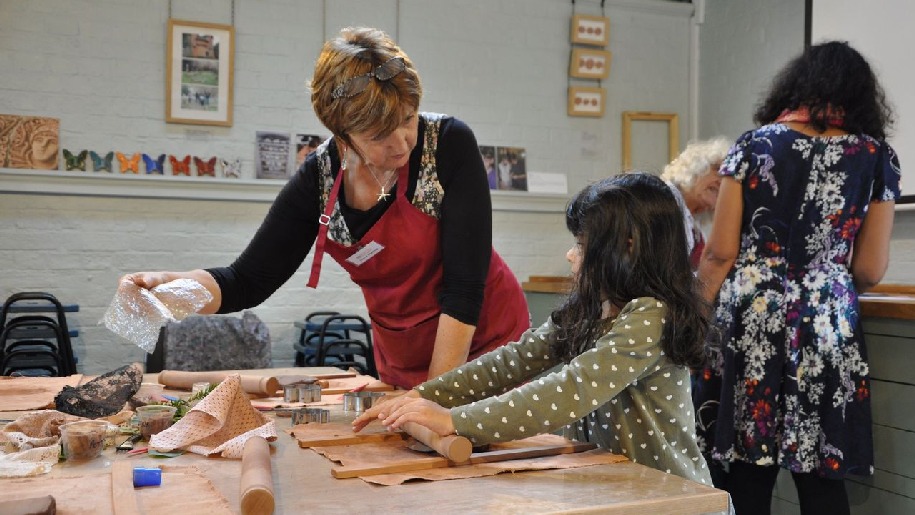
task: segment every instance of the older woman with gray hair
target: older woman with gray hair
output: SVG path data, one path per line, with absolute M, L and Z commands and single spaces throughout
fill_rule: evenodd
M 695 219 L 698 215 L 714 210 L 721 179 L 717 172 L 731 145 L 728 139 L 720 136 L 707 140 L 693 142 L 687 145 L 683 152 L 664 168 L 661 178 L 671 187 L 684 214 L 684 223 L 687 233 L 687 242 L 690 253 L 690 262 L 694 270 L 698 267 L 699 259 L 705 244 L 704 236 Z

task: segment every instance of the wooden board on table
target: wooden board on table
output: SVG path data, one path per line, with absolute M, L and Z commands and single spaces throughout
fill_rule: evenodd
M 358 433 L 353 432 L 350 422 L 331 421 L 327 423 L 317 423 L 301 424 L 293 427 L 291 431 L 293 436 L 297 440 L 300 447 L 307 448 L 321 446 L 357 445 L 367 443 L 391 441 L 401 441 L 409 437 L 404 433 L 399 431 L 391 432 L 379 424 L 371 424 Z
M 83 377 L 80 373 L 65 377 L 16 377 L 0 376 L 0 411 L 23 411 L 49 408 L 54 406 L 54 397 L 66 386 L 74 387 L 80 384 Z
M 387 460 L 383 463 L 343 465 L 332 469 L 332 475 L 339 479 L 408 472 L 447 467 L 455 467 L 544 457 L 578 453 L 596 449 L 596 443 L 570 442 L 566 441 L 551 445 L 534 445 L 530 447 L 503 448 L 470 454 L 470 458 L 463 462 L 457 463 L 438 455 L 421 458 L 410 456 L 400 460 Z

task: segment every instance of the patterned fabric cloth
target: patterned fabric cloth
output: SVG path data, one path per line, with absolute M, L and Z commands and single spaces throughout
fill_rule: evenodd
M 219 454 L 227 458 L 242 459 L 245 443 L 250 437 L 259 436 L 273 442 L 277 436 L 275 422 L 253 407 L 242 388 L 239 374 L 231 374 L 178 421 L 172 426 L 152 436 L 149 442 L 149 448 L 165 452 L 181 448 L 197 454 L 208 456 Z
M 633 461 L 698 482 L 712 485 L 706 463 L 696 446 L 688 370 L 669 361 L 660 345 L 667 311 L 664 304 L 652 298 L 640 298 L 629 302 L 590 351 L 586 351 L 558 370 L 537 379 L 532 379 L 561 363 L 550 355 L 549 348 L 556 335 L 556 328 L 550 319 L 538 329 L 525 332 L 519 341 L 499 348 L 418 387 L 420 395 L 450 409 L 457 433 L 478 444 L 513 440 L 564 429 L 565 436 L 573 440 L 593 442 L 614 453 L 624 455 Z
M 743 205 L 740 252 L 719 293 L 715 314 L 721 339 L 716 368 L 707 370 L 698 379 L 694 398 L 700 418 L 700 440 L 712 446 L 712 455 L 719 459 L 780 466 L 795 472 L 816 472 L 826 478 L 839 479 L 846 473 L 871 474 L 873 461 L 867 356 L 859 319 L 858 300 L 849 268 L 854 241 L 871 201 L 895 200 L 899 195 L 900 167 L 892 147 L 865 135 L 810 137 L 777 123 L 743 134 L 726 158 L 721 171 L 742 183 Z M 714 383 L 721 380 L 720 399 Z M 718 399 L 717 422 L 713 416 Z

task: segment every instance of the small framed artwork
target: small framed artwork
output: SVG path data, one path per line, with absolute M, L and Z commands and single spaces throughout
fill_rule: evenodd
M 59 119 L 53 118 L 13 115 L 0 114 L 0 167 L 7 168 L 53 170 L 58 169 L 59 159 Z
M 256 150 L 255 175 L 257 179 L 285 179 L 289 176 L 291 139 L 289 133 L 265 131 L 256 131 Z
M 572 53 L 570 64 L 569 75 L 574 78 L 605 79 L 609 76 L 609 72 L 612 55 L 609 51 L 595 49 L 581 48 L 575 48 Z
M 609 41 L 609 18 L 599 16 L 577 15 L 573 15 L 571 25 L 571 43 L 598 46 L 602 47 L 607 45 Z
M 519 147 L 504 147 L 500 146 L 496 148 L 496 169 L 498 184 L 498 189 L 505 190 L 528 191 L 526 164 L 526 149 Z
M 604 113 L 605 101 L 606 92 L 604 88 L 586 87 L 573 87 L 568 88 L 568 116 L 595 117 L 602 117 Z
M 166 122 L 171 123 L 225 126 L 232 126 L 233 120 L 234 26 L 169 19 L 168 25 L 166 65 Z
M 663 122 L 667 124 L 667 163 L 673 160 L 678 156 L 679 150 L 679 136 L 678 115 L 674 113 L 640 112 L 633 111 L 626 111 L 622 113 L 622 147 L 623 171 L 630 170 L 632 166 L 632 126 L 633 122 L 641 121 L 652 122 Z

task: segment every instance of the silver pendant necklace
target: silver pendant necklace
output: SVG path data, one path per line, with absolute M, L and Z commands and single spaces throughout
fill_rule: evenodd
M 380 187 L 380 191 L 377 198 L 377 201 L 386 201 L 391 194 L 386 191 L 390 186 L 391 180 L 396 177 L 396 174 L 390 174 L 394 170 L 389 170 L 384 174 L 388 174 L 386 180 L 383 182 L 378 178 L 372 166 L 365 163 L 370 172 L 373 177 Z

